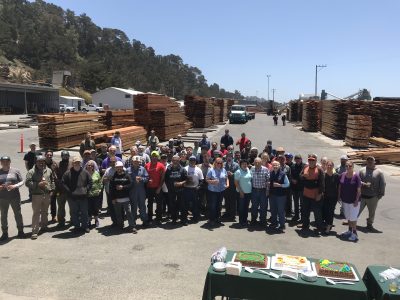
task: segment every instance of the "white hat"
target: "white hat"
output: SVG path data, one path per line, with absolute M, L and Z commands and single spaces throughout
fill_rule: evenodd
M 117 161 L 115 167 L 123 167 L 124 166 L 122 162 L 121 161 Z

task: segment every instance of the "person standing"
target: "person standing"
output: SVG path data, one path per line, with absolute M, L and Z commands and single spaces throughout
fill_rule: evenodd
M 98 228 L 99 226 L 99 220 L 98 218 L 100 206 L 100 197 L 102 197 L 103 186 L 101 177 L 98 171 L 95 170 L 96 162 L 93 160 L 89 160 L 86 164 L 85 169 L 91 177 L 92 181 L 92 185 L 88 193 L 88 215 L 89 219 L 88 223 L 89 229 L 91 225 L 91 220 L 93 216 L 95 220 L 95 227 Z
M 32 207 L 33 211 L 32 220 L 32 234 L 31 238 L 34 240 L 38 238 L 39 228 L 43 231 L 47 231 L 48 219 L 48 211 L 50 204 L 50 196 L 54 193 L 55 187 L 54 177 L 51 169 L 46 166 L 45 158 L 42 156 L 38 156 L 36 159 L 36 166 L 29 170 L 26 176 L 25 184 L 31 192 L 32 196 Z
M 139 214 L 141 219 L 143 223 L 143 227 L 148 227 L 148 219 L 146 211 L 146 203 L 145 205 L 146 197 L 146 188 L 145 186 L 149 180 L 149 176 L 145 168 L 141 165 L 142 161 L 141 156 L 134 156 L 132 159 L 131 166 L 127 169 L 127 173 L 130 175 L 132 184 L 130 190 L 130 198 L 133 218 L 135 226 L 136 227 L 137 212 L 139 207 Z
M 243 158 L 240 162 L 240 168 L 235 172 L 234 177 L 234 181 L 236 189 L 239 194 L 239 200 L 238 198 L 239 206 L 239 226 L 243 227 L 247 226 L 248 220 L 247 221 L 248 215 L 249 205 L 252 195 L 252 174 L 248 167 L 248 161 Z
M 224 144 L 227 149 L 229 146 L 234 144 L 233 138 L 232 137 L 229 133 L 229 129 L 225 129 L 225 134 L 221 137 L 220 142 L 220 144 Z
M 133 218 L 129 196 L 129 192 L 131 185 L 131 178 L 124 169 L 123 163 L 120 161 L 116 163 L 116 170 L 110 182 L 110 196 L 114 205 L 116 216 L 116 220 L 118 228 L 123 229 L 124 227 L 124 221 L 122 211 L 124 211 L 128 220 L 129 228 L 130 232 L 136 234 L 137 230 Z
M 226 156 L 226 161 L 224 164 L 224 169 L 226 170 L 229 182 L 229 187 L 225 189 L 224 193 L 225 205 L 225 213 L 224 217 L 230 221 L 235 222 L 236 218 L 238 202 L 238 193 L 236 190 L 234 175 L 236 171 L 240 168 L 238 163 L 233 161 L 233 154 L 229 151 Z
M 70 206 L 71 216 L 72 225 L 74 226 L 74 231 L 77 232 L 81 229 L 88 233 L 90 232 L 88 217 L 88 195 L 92 187 L 93 183 L 91 175 L 82 167 L 82 159 L 79 157 L 74 157 L 72 161 L 72 166 L 63 176 L 62 181 L 65 192 L 66 190 L 68 202 Z
M 57 180 L 57 174 L 58 164 L 54 161 L 53 156 L 53 151 L 49 150 L 47 150 L 45 154 L 45 158 L 46 166 L 52 170 L 52 176 L 54 177 L 54 181 L 56 184 Z M 50 202 L 51 220 L 52 224 L 57 222 L 56 214 L 57 216 L 57 196 L 55 192 L 51 194 Z
M 325 233 L 329 234 L 332 228 L 333 224 L 334 213 L 336 205 L 338 199 L 339 183 L 339 176 L 334 170 L 334 164 L 332 160 L 327 160 L 326 165 L 326 170 L 324 178 L 325 180 L 324 190 L 323 197 L 323 209 L 322 207 L 323 215 L 323 220 L 326 226 Z
M 236 145 L 239 145 L 239 150 L 242 152 L 243 151 L 245 147 L 250 141 L 246 136 L 247 135 L 243 132 L 241 135 L 241 138 L 237 140 Z
M 200 211 L 203 215 L 206 215 L 208 210 L 207 211 L 208 199 L 208 183 L 205 179 L 200 186 L 200 188 L 198 192 L 199 199 Z M 198 166 L 201 170 L 203 174 L 203 178 L 205 178 L 212 167 L 210 163 L 210 159 L 207 154 L 205 154 L 202 159 L 203 163 L 199 164 L 198 165 Z
M 286 116 L 284 113 L 281 117 L 283 127 L 284 126 L 286 125 Z
M 112 202 L 112 199 L 110 193 L 110 183 L 111 179 L 114 175 L 115 171 L 115 167 L 117 160 L 118 157 L 114 156 L 110 156 L 112 157 L 109 157 L 109 162 L 110 166 L 106 169 L 102 178 L 102 180 L 104 185 L 104 189 L 106 193 L 107 203 L 107 207 L 108 213 L 112 221 L 112 226 L 116 226 L 118 224 L 117 223 L 114 206 Z
M 202 134 L 202 138 L 199 142 L 199 146 L 202 150 L 203 147 L 207 148 L 207 152 L 211 147 L 211 144 L 205 133 Z
M 301 172 L 300 177 L 304 187 L 303 189 L 302 222 L 302 226 L 303 230 L 308 230 L 310 225 L 310 214 L 313 210 L 316 226 L 318 231 L 323 231 L 322 225 L 322 196 L 324 189 L 324 174 L 321 168 L 317 167 L 317 156 L 314 154 L 310 154 L 308 157 L 308 166 L 304 167 L 303 171 Z
M 121 159 L 122 159 L 122 155 L 123 151 L 122 141 L 120 133 L 120 131 L 115 131 L 114 135 L 111 140 L 111 145 L 115 146 L 116 150 L 116 151 L 115 155 Z
M 2 156 L 0 160 L 1 164 L 0 173 L 0 198 L 1 224 L 2 236 L 0 237 L 0 241 L 4 241 L 9 238 L 8 231 L 8 211 L 10 206 L 12 208 L 17 226 L 18 232 L 18 238 L 24 238 L 23 224 L 23 220 L 21 212 L 21 198 L 19 188 L 25 183 L 19 170 L 11 167 L 11 160 L 9 156 Z
M 184 167 L 181 166 L 179 162 L 179 156 L 175 155 L 172 159 L 172 163 L 167 167 L 165 174 L 165 182 L 167 186 L 168 190 L 169 203 L 171 211 L 171 216 L 172 222 L 174 225 L 177 221 L 179 213 L 180 211 L 180 220 L 182 225 L 187 226 L 187 208 L 185 207 L 184 200 L 182 196 L 183 188 L 186 182 L 187 178 L 187 173 Z
M 300 214 L 303 204 L 303 184 L 301 180 L 300 175 L 305 166 L 305 164 L 302 160 L 302 156 L 300 154 L 296 154 L 294 158 L 295 162 L 291 165 L 291 187 L 292 195 L 294 206 L 294 215 L 291 221 L 294 222 L 299 222 L 300 220 Z
M 192 218 L 193 223 L 197 223 L 200 217 L 199 206 L 198 191 L 203 182 L 204 178 L 202 171 L 199 167 L 196 166 L 196 158 L 194 155 L 189 157 L 189 165 L 185 168 L 187 176 L 184 186 L 183 195 L 184 201 L 184 205 L 183 207 L 185 211 L 184 215 L 188 216 L 188 207 L 192 206 L 193 214 L 193 220 Z
M 56 185 L 56 190 L 57 202 L 58 206 L 57 215 L 58 227 L 65 227 L 65 220 L 66 214 L 65 207 L 67 200 L 67 194 L 63 187 L 62 180 L 63 176 L 70 168 L 70 155 L 68 151 L 63 150 L 61 153 L 61 157 L 62 159 L 59 163 L 57 170 L 55 183 Z
M 346 155 L 342 155 L 340 158 L 340 167 L 339 165 L 336 169 L 336 174 L 337 172 L 339 176 L 340 175 L 345 172 L 346 172 L 346 164 L 348 160 L 348 156 Z
M 357 221 L 359 213 L 360 207 L 361 185 L 361 181 L 360 177 L 354 170 L 354 166 L 353 162 L 349 161 L 346 163 L 347 171 L 341 175 L 340 179 L 339 190 L 340 199 L 342 202 L 345 217 L 348 221 L 349 229 L 341 234 L 342 237 L 354 242 L 358 240 L 357 229 Z
M 252 180 L 252 190 L 251 201 L 252 205 L 251 210 L 251 221 L 252 225 L 256 225 L 258 215 L 258 211 L 260 211 L 260 225 L 265 226 L 266 224 L 267 206 L 267 194 L 268 192 L 270 172 L 266 167 L 262 165 L 262 160 L 258 156 L 254 161 L 254 165 L 251 169 Z
M 385 190 L 386 184 L 383 172 L 375 167 L 375 158 L 372 156 L 368 156 L 366 162 L 366 167 L 363 167 L 359 172 L 361 180 L 361 203 L 359 216 L 362 212 L 366 205 L 367 206 L 369 215 L 367 219 L 367 230 L 371 232 L 376 232 L 377 230 L 373 227 L 373 223 L 375 218 L 375 214 L 378 202 L 385 194 Z
M 269 182 L 270 182 L 269 192 L 269 196 L 271 215 L 271 222 L 269 227 L 273 229 L 283 231 L 285 228 L 285 210 L 286 194 L 286 190 L 290 185 L 289 179 L 282 169 L 281 170 L 280 164 L 277 160 L 272 163 L 273 168 L 270 174 Z
M 153 217 L 153 205 L 156 201 L 156 219 L 157 223 L 161 223 L 162 215 L 163 204 L 161 192 L 162 186 L 164 182 L 165 176 L 166 167 L 159 161 L 160 155 L 156 150 L 151 153 L 151 161 L 144 166 L 149 176 L 149 180 L 147 184 L 147 188 L 146 192 L 148 200 L 148 220 L 151 224 Z
M 82 157 L 83 157 L 84 151 L 87 150 L 96 149 L 96 146 L 94 141 L 91 136 L 91 132 L 87 132 L 83 141 L 81 142 L 79 151 L 81 156 Z
M 153 130 L 151 130 L 150 135 L 148 138 L 148 145 L 153 148 L 156 148 L 157 144 L 158 146 L 160 142 L 158 138 L 155 134 L 155 131 Z
M 28 171 L 33 168 L 36 162 L 36 158 L 37 154 L 36 149 L 36 144 L 33 142 L 31 142 L 29 146 L 31 150 L 24 155 L 24 159 L 26 171 Z M 29 191 L 29 200 L 31 203 L 32 199 L 31 194 Z
M 108 152 L 108 156 L 103 160 L 101 168 L 103 171 L 104 173 L 105 171 L 105 170 L 111 166 L 111 162 L 110 164 L 111 158 L 115 158 L 115 161 L 122 161 L 122 159 L 120 157 L 116 156 L 116 152 L 117 150 L 115 146 L 113 145 L 109 147 Z
M 223 196 L 225 189 L 229 187 L 229 182 L 226 170 L 223 167 L 223 162 L 222 158 L 215 159 L 213 168 L 207 173 L 206 180 L 208 184 L 208 197 L 209 219 L 210 225 L 221 224 L 220 219 L 221 215 L 221 211 Z

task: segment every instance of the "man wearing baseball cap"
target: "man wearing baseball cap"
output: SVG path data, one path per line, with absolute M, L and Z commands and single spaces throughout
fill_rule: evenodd
M 23 220 L 21 212 L 21 199 L 19 189 L 24 183 L 22 176 L 19 170 L 10 167 L 11 163 L 11 160 L 9 156 L 2 156 L 0 160 L 1 161 L 0 176 L 0 200 L 1 222 L 2 236 L 0 237 L 0 241 L 4 241 L 9 238 L 8 231 L 8 215 L 9 205 L 13 210 L 18 230 L 18 238 L 24 238 L 23 225 Z
M 25 185 L 28 187 L 32 194 L 32 207 L 33 211 L 32 220 L 32 234 L 31 239 L 35 240 L 38 238 L 39 230 L 43 231 L 47 231 L 48 219 L 48 209 L 50 205 L 50 196 L 54 193 L 55 187 L 54 175 L 52 170 L 46 166 L 45 157 L 40 155 L 36 159 L 36 163 L 34 167 L 28 171 L 26 176 Z
M 192 204 L 193 210 L 193 217 L 192 221 L 196 224 L 199 220 L 200 215 L 199 208 L 199 204 L 198 191 L 203 182 L 204 178 L 202 171 L 199 167 L 196 166 L 196 157 L 192 155 L 189 158 L 189 165 L 185 167 L 186 172 L 187 174 L 187 178 L 185 184 L 184 183 L 183 198 L 184 202 L 182 214 L 182 218 L 185 223 L 188 213 L 188 208 L 190 204 Z
M 156 218 L 158 223 L 161 223 L 163 204 L 163 198 L 161 194 L 161 189 L 164 182 L 165 177 L 166 167 L 159 161 L 160 155 L 156 150 L 151 153 L 151 161 L 144 166 L 149 176 L 149 180 L 147 186 L 147 190 L 148 206 L 148 222 L 151 223 L 153 216 L 153 208 L 154 200 L 156 203 Z
M 72 167 L 63 175 L 62 180 L 63 187 L 67 194 L 68 204 L 69 202 L 71 213 L 71 220 L 74 227 L 74 231 L 76 232 L 80 229 L 84 230 L 87 233 L 91 232 L 88 226 L 89 221 L 88 216 L 88 194 L 92 186 L 92 178 L 90 174 L 86 170 L 82 168 L 82 159 L 79 157 L 74 157 L 72 161 Z

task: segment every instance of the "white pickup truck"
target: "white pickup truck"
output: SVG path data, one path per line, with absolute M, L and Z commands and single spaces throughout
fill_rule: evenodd
M 89 104 L 81 107 L 81 111 L 86 112 L 93 111 L 100 112 L 104 111 L 104 108 L 102 107 L 97 106 L 94 104 Z
M 69 112 L 67 113 L 71 112 L 75 112 L 76 110 L 77 109 L 73 106 L 70 106 L 66 104 L 60 104 L 59 106 L 60 112 Z

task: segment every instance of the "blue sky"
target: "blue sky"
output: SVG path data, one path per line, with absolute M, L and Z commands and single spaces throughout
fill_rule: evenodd
M 48 2 L 73 10 L 77 14 L 86 13 L 98 26 L 122 29 L 132 39 L 136 39 L 155 49 L 156 53 L 164 55 L 172 53 L 182 57 L 185 63 L 198 67 L 203 73 L 210 84 L 215 82 L 227 90 L 238 90 L 245 95 L 256 95 L 267 98 L 267 74 L 271 74 L 270 89 L 276 88 L 276 99 L 285 100 L 297 98 L 300 93 L 314 93 L 315 64 L 326 64 L 328 67 L 318 72 L 318 90 L 325 89 L 332 94 L 343 97 L 351 94 L 362 88 L 368 88 L 374 96 L 400 96 L 400 0 L 338 0 L 334 1 L 316 0 L 247 1 L 207 0 L 198 1 L 178 0 L 131 1 L 125 0 L 52 0 Z

